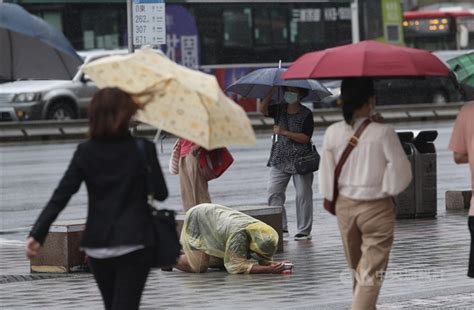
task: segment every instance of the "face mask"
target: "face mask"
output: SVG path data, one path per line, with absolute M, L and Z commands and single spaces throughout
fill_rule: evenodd
M 284 100 L 289 104 L 293 104 L 297 102 L 298 100 L 298 93 L 288 91 L 284 93 Z

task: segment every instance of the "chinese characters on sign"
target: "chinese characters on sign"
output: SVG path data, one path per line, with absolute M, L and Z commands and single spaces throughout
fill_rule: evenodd
M 165 13 L 165 5 L 164 0 L 134 0 L 132 7 L 133 29 L 133 44 L 137 46 L 148 45 L 154 45 L 165 44 L 166 40 Z
M 180 5 L 175 5 L 171 4 L 166 6 L 166 44 L 161 45 L 160 49 L 164 52 L 167 57 L 176 62 L 190 68 L 198 69 L 200 64 L 199 61 L 199 39 L 198 32 L 195 20 L 192 14 L 187 9 Z
M 293 9 L 292 13 L 293 21 L 300 22 L 320 22 L 324 18 L 325 21 L 351 20 L 351 12 L 349 7 L 340 7 L 338 8 L 325 8 L 323 12 L 322 9 L 313 8 L 305 9 Z

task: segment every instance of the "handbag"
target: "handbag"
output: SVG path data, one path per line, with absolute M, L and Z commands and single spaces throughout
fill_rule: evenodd
M 333 192 L 333 198 L 331 201 L 325 198 L 323 202 L 323 206 L 325 210 L 334 215 L 336 215 L 336 203 L 339 193 L 338 184 L 338 180 L 343 166 L 353 149 L 357 146 L 359 138 L 363 132 L 372 121 L 370 119 L 366 119 L 359 127 L 354 134 L 350 139 L 346 147 L 343 152 L 339 161 L 336 166 L 334 175 Z
M 152 175 L 144 140 L 142 139 L 135 139 L 136 143 L 146 170 L 145 173 L 145 177 L 149 211 L 153 226 L 155 240 L 153 261 L 152 267 L 166 267 L 175 265 L 180 255 L 181 247 L 179 241 L 175 219 L 175 214 L 174 210 L 158 209 L 154 206 L 154 191 Z
M 217 178 L 223 174 L 227 170 L 234 160 L 227 148 L 224 147 L 209 151 L 203 149 L 199 152 L 198 159 L 201 170 L 203 172 L 204 176 L 207 181 Z
M 302 156 L 297 158 L 295 162 L 295 167 L 297 174 L 299 174 L 303 175 L 308 173 L 317 171 L 319 169 L 320 157 L 319 153 L 317 151 L 316 147 L 312 143 L 311 148 L 311 152 L 307 155 Z

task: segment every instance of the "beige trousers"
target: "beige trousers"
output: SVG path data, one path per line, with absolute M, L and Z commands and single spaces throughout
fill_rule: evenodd
M 208 182 L 204 177 L 199 166 L 198 158 L 190 153 L 186 156 L 180 158 L 179 165 L 179 174 L 183 209 L 186 211 L 195 206 L 202 203 L 210 203 L 211 201 L 208 189 Z
M 376 309 L 376 303 L 383 281 L 385 271 L 387 267 L 390 252 L 393 242 L 395 215 L 395 209 L 391 198 L 369 201 L 357 201 L 340 196 L 336 204 L 336 213 L 343 243 L 346 259 L 353 276 L 353 297 L 352 310 L 367 310 Z

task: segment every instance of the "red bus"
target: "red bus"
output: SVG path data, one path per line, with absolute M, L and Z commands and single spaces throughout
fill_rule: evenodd
M 424 49 L 433 51 L 440 50 L 474 49 L 474 12 L 465 10 L 463 11 L 417 11 L 405 12 L 403 25 L 405 42 L 407 46 L 411 47 Z

